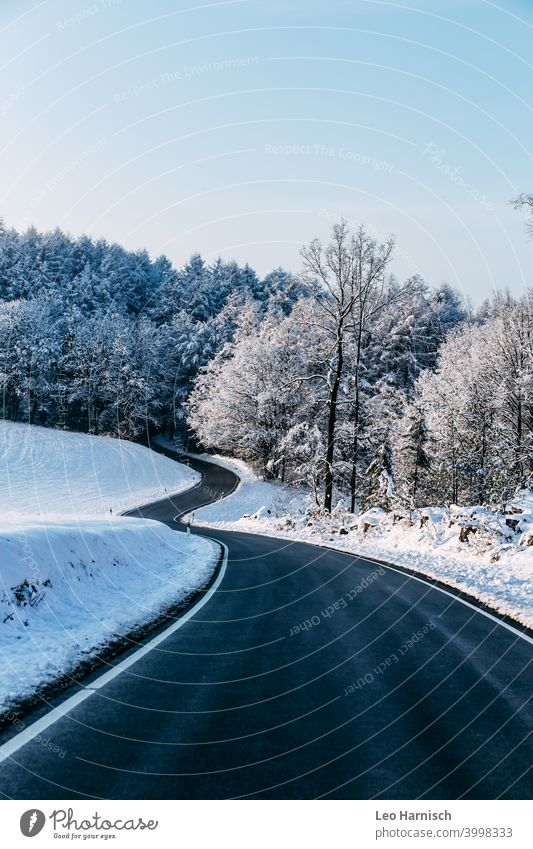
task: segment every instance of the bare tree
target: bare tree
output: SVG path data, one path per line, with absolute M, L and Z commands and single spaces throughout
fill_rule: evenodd
M 346 367 L 347 344 L 352 346 L 355 340 L 355 363 L 351 363 L 355 389 L 354 410 L 354 437 L 352 467 L 352 512 L 355 504 L 355 468 L 357 461 L 360 402 L 359 396 L 361 356 L 364 332 L 371 318 L 388 302 L 385 284 L 385 272 L 391 258 L 394 242 L 392 238 L 380 245 L 361 227 L 352 234 L 345 219 L 333 226 L 331 241 L 325 248 L 317 238 L 301 250 L 304 266 L 304 279 L 311 293 L 323 311 L 328 335 L 331 343 L 328 353 L 327 384 L 327 418 L 324 486 L 324 508 L 331 512 L 334 477 L 335 432 L 339 406 L 344 400 L 338 400 Z
M 331 512 L 334 476 L 333 466 L 335 442 L 335 432 L 338 410 L 339 394 L 344 365 L 346 338 L 357 295 L 355 285 L 355 271 L 356 259 L 353 238 L 350 234 L 347 222 L 343 220 L 332 227 L 332 241 L 325 248 L 317 238 L 302 249 L 301 254 L 304 264 L 304 280 L 309 286 L 312 294 L 325 314 L 328 333 L 331 339 L 327 378 L 327 419 L 324 487 L 324 508 Z
M 404 289 L 392 290 L 386 283 L 386 272 L 392 256 L 394 241 L 392 237 L 380 245 L 360 227 L 351 241 L 354 255 L 354 277 L 353 288 L 355 295 L 351 316 L 351 329 L 355 343 L 355 353 L 353 367 L 353 384 L 354 388 L 353 409 L 353 438 L 350 481 L 351 513 L 355 512 L 355 506 L 357 486 L 357 464 L 359 457 L 359 438 L 361 411 L 361 367 L 363 340 L 371 322 L 386 305 L 403 293 Z

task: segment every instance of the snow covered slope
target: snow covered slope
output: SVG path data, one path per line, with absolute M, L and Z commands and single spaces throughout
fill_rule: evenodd
M 176 493 L 188 488 L 201 478 L 196 472 L 140 445 L 117 439 L 93 436 L 0 421 L 0 517 L 7 515 L 38 516 L 54 514 L 73 516 L 81 514 L 109 514 L 110 508 L 116 513 L 165 496 L 165 492 Z
M 0 712 L 7 714 L 42 686 L 73 672 L 79 663 L 98 653 L 101 648 L 187 599 L 211 579 L 219 554 L 219 547 L 207 540 L 177 533 L 159 522 L 116 516 L 116 512 L 183 489 L 194 484 L 199 476 L 192 470 L 140 446 L 121 441 L 0 422 Z

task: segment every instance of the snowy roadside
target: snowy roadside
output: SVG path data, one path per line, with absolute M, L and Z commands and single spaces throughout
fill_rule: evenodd
M 533 627 L 533 495 L 524 492 L 510 508 L 512 512 L 507 515 L 490 512 L 482 508 L 431 508 L 418 510 L 410 522 L 408 518 L 396 519 L 393 515 L 375 509 L 357 517 L 339 510 L 328 518 L 315 509 L 306 493 L 279 483 L 260 480 L 245 463 L 212 456 L 217 461 L 226 464 L 241 476 L 242 482 L 236 492 L 225 499 L 196 511 L 195 523 L 221 529 L 262 534 L 279 538 L 330 546 L 361 556 L 369 556 L 411 569 L 439 580 L 477 598 L 494 609 L 529 627 Z
M 260 517 L 276 519 L 288 513 L 295 513 L 305 509 L 306 495 L 296 488 L 284 485 L 278 482 L 263 480 L 243 461 L 214 454 L 196 454 L 191 456 L 221 465 L 235 472 L 240 477 L 240 482 L 235 491 L 221 500 L 201 508 L 195 511 L 195 523 L 215 527 L 232 529 L 252 532 Z M 248 519 L 253 519 L 253 529 L 248 522 Z
M 0 532 L 1 570 L 3 586 L 0 596 L 0 653 L 4 664 L 0 682 L 0 702 L 4 713 L 12 710 L 20 700 L 31 697 L 39 688 L 72 674 L 80 663 L 98 655 L 110 643 L 156 618 L 171 607 L 183 604 L 210 580 L 219 556 L 219 547 L 204 539 L 177 533 L 156 521 L 117 518 L 113 520 L 73 520 L 3 524 Z
M 97 656 L 108 646 L 183 604 L 210 581 L 219 558 L 219 547 L 208 540 L 175 532 L 159 522 L 115 515 L 119 511 L 194 485 L 200 476 L 189 468 L 138 445 L 115 440 L 1 422 L 0 431 L 0 653 L 3 669 L 0 679 L 0 712 L 5 718 L 44 687 L 73 674 L 80 665 Z

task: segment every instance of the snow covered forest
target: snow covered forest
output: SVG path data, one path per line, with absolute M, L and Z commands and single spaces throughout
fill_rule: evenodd
M 197 254 L 178 272 L 164 256 L 152 261 L 145 251 L 129 252 L 117 245 L 84 237 L 74 239 L 59 230 L 42 235 L 33 228 L 22 234 L 0 227 L 0 378 L 2 393 L 1 415 L 6 419 L 133 439 L 147 430 L 165 429 L 183 415 L 183 406 L 198 372 L 233 336 L 245 303 L 255 303 L 259 312 L 288 309 L 299 293 L 298 282 L 280 270 L 260 280 L 251 268 L 219 260 L 209 267 Z
M 473 312 L 457 292 L 445 285 L 433 290 L 419 276 L 400 283 L 391 273 L 394 248 L 393 240 L 380 244 L 362 229 L 352 233 L 345 222 L 334 227 L 329 245 L 314 241 L 302 251 L 305 294 L 285 317 L 269 310 L 262 316 L 251 306 L 242 317 L 234 337 L 200 373 L 188 403 L 190 423 L 203 442 L 260 466 L 266 474 L 311 487 L 319 504 L 329 511 L 339 498 L 353 512 L 373 508 L 411 510 L 421 505 L 482 504 L 506 505 L 518 489 L 528 486 L 532 469 L 533 397 L 533 289 L 518 300 L 499 294 Z
M 147 431 L 170 431 L 185 418 L 200 443 L 251 463 L 266 476 L 309 487 L 319 505 L 329 512 L 341 499 L 352 512 L 374 508 L 411 510 L 422 504 L 506 504 L 519 489 L 527 487 L 532 473 L 533 395 L 533 289 L 518 299 L 500 293 L 474 311 L 448 284 L 433 288 L 418 276 L 402 282 L 394 276 L 394 241 L 377 241 L 370 232 L 340 223 L 334 226 L 328 245 L 315 240 L 302 250 L 302 273 L 297 276 L 278 268 L 261 280 L 251 268 L 220 260 L 209 266 L 198 254 L 177 271 L 164 256 L 152 261 L 146 252 L 130 252 L 107 242 L 31 230 L 23 234 L 2 228 L 0 235 L 0 372 L 3 418 L 98 434 L 111 434 L 133 439 Z

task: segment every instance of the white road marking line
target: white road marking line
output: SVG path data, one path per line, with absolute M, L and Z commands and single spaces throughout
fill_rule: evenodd
M 104 673 L 89 685 L 75 694 L 24 729 L 0 747 L 0 763 L 9 758 L 21 748 L 56 722 L 120 674 L 130 667 L 181 627 L 195 615 L 210 599 L 214 594 L 222 581 L 227 568 L 228 556 L 228 549 L 225 544 L 214 538 L 208 538 L 223 548 L 223 556 L 221 565 L 216 579 L 205 595 L 180 618 L 162 632 L 111 669 Z
M 533 645 L 533 639 L 532 637 L 487 611 L 452 592 L 446 590 L 438 585 L 434 584 L 430 575 L 424 577 L 423 573 L 413 574 L 407 566 L 405 571 L 388 563 L 368 556 L 352 554 L 362 560 L 366 560 L 403 575 L 433 588 L 455 600 L 460 602 L 480 614 L 485 616 Z M 351 554 L 349 552 L 327 546 L 320 546 L 331 550 L 341 552 L 347 554 Z M 461 592 L 458 587 L 456 592 Z M 479 604 L 484 604 L 481 600 Z

